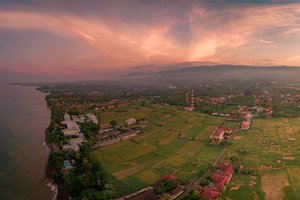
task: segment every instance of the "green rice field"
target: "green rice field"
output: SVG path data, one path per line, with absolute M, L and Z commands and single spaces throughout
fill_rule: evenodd
M 92 156 L 101 163 L 111 176 L 111 183 L 117 195 L 123 195 L 133 192 L 156 182 L 163 176 L 170 173 L 174 174 L 179 177 L 182 181 L 188 183 L 193 179 L 197 178 L 200 170 L 209 163 L 213 163 L 217 158 L 222 150 L 222 146 L 209 144 L 208 139 L 210 135 L 216 127 L 224 122 L 224 118 L 211 116 L 195 112 L 180 111 L 177 107 L 168 106 L 153 105 L 144 107 L 138 106 L 132 106 L 115 111 L 104 112 L 101 116 L 104 122 L 108 122 L 114 119 L 121 123 L 130 117 L 147 119 L 147 127 L 143 129 L 143 133 L 129 140 L 100 148 L 94 152 Z M 185 135 L 184 139 L 177 136 L 180 134 Z
M 196 112 L 189 112 L 183 111 L 176 107 L 170 106 L 152 105 L 143 107 L 135 105 L 102 113 L 102 120 L 106 123 L 113 119 L 122 124 L 127 118 L 133 117 L 138 119 L 143 118 L 147 120 L 147 126 L 140 135 L 129 140 L 97 149 L 92 155 L 95 160 L 99 161 L 110 175 L 110 182 L 117 196 L 128 194 L 153 184 L 163 176 L 170 173 L 174 174 L 187 184 L 199 177 L 199 172 L 210 163 L 214 163 L 225 146 L 209 144 L 208 140 L 211 133 L 221 124 L 231 128 L 238 128 L 238 122 L 225 122 L 224 118 L 212 116 Z M 230 145 L 226 147 L 226 152 L 222 159 L 227 160 L 234 156 L 237 157 L 242 167 L 254 169 L 256 173 L 250 174 L 235 173 L 223 194 L 230 199 L 300 199 L 300 118 L 274 118 L 272 119 L 253 119 L 251 127 L 248 131 L 239 131 L 230 138 Z M 181 139 L 179 135 L 185 135 Z

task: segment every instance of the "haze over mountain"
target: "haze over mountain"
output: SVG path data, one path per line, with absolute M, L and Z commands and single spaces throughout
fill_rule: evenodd
M 295 81 L 299 80 L 300 74 L 300 68 L 293 66 L 253 66 L 231 65 L 215 65 L 211 66 L 202 66 L 184 67 L 179 69 L 162 71 L 158 72 L 150 73 L 131 73 L 126 76 L 134 78 L 165 79 L 170 80 L 174 79 L 179 80 L 191 80 L 195 79 L 204 80 L 228 80 L 228 81 L 237 79 L 242 80 L 249 80 L 254 79 L 259 80 L 282 81 Z

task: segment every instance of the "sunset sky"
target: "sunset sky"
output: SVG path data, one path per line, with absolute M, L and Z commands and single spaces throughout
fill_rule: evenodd
M 217 63 L 267 66 L 272 65 L 287 65 L 300 66 L 300 4 L 298 0 L 138 0 L 86 0 L 82 1 L 60 0 L 39 1 L 23 0 L 19 1 L 9 0 L 0 0 L 0 75 L 16 73 L 21 76 L 59 77 L 56 79 L 98 79 L 110 77 L 136 70 L 157 70 L 162 66 L 169 65 L 175 63 L 196 61 Z

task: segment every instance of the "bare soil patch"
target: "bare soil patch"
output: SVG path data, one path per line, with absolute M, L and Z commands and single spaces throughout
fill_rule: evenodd
M 265 198 L 266 200 L 283 199 L 284 195 L 283 187 L 291 185 L 289 183 L 287 174 L 284 172 L 273 172 L 271 173 L 266 173 L 262 175 L 261 180 L 261 188 L 265 193 Z
M 238 190 L 241 186 L 243 184 L 239 184 L 235 186 L 230 188 L 231 191 L 236 190 Z
M 293 156 L 285 156 L 284 159 L 287 160 L 294 160 L 296 158 Z
M 132 164 L 132 167 L 126 169 L 113 173 L 113 177 L 114 176 L 118 179 L 120 180 L 127 177 L 132 175 L 139 171 L 142 167 L 141 165 L 136 164 Z
M 249 186 L 253 186 L 257 184 L 256 183 L 255 181 L 250 181 L 249 184 Z
M 233 140 L 234 139 L 235 140 L 239 140 L 243 138 L 245 136 L 234 136 Z

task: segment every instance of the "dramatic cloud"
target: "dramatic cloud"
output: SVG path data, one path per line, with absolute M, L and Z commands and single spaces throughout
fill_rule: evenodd
M 230 0 L 203 1 L 189 0 L 167 1 L 149 0 L 69 1 L 54 0 L 52 1 L 0 1 L 0 70 L 23 72 L 33 72 L 38 74 L 69 75 L 81 78 L 83 73 L 87 78 L 94 78 L 121 73 L 135 66 L 150 66 L 154 68 L 158 66 L 181 62 L 204 61 L 233 64 L 270 65 L 300 65 L 300 4 L 291 0 L 250 0 L 238 1 Z

